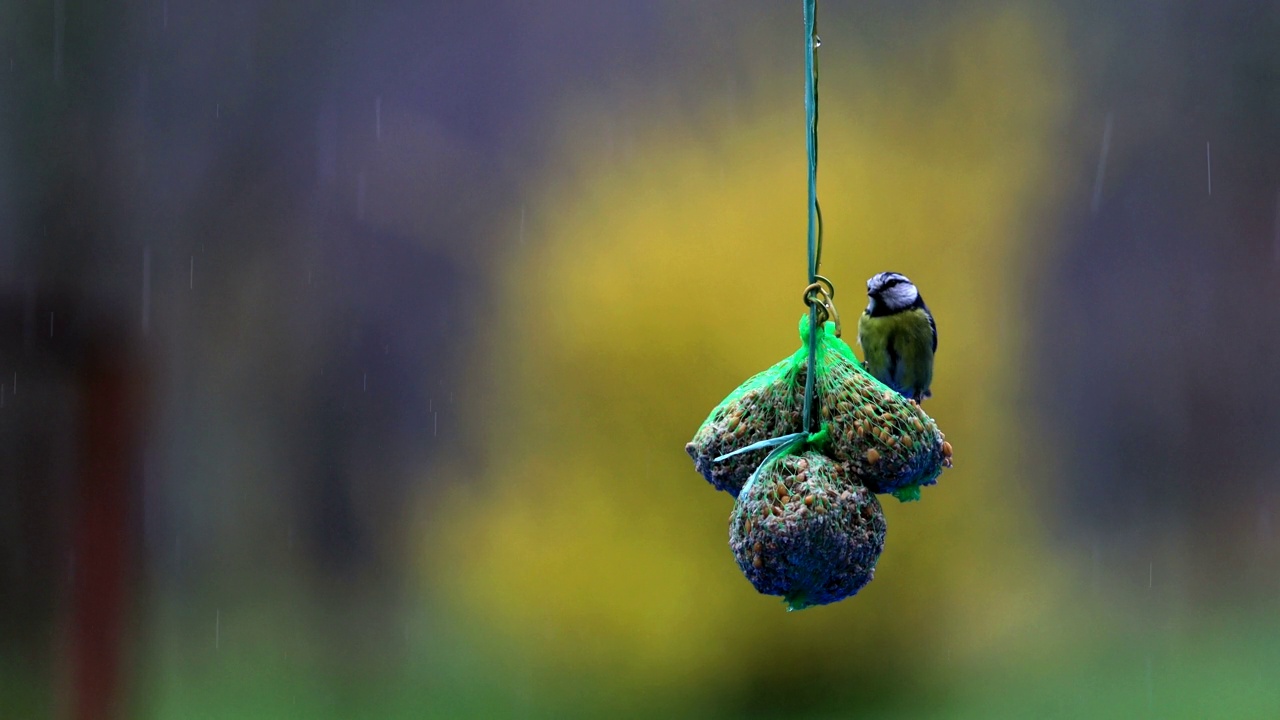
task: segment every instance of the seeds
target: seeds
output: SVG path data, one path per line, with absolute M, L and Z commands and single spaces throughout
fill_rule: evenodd
M 808 491 L 792 495 L 796 502 L 782 509 L 780 518 L 773 517 L 778 510 L 771 494 L 780 477 L 796 467 L 792 459 L 764 467 L 757 481 L 745 486 L 735 504 L 729 542 L 735 558 L 749 581 L 760 593 L 783 596 L 791 609 L 834 602 L 858 592 L 871 578 L 873 569 L 884 544 L 885 522 L 874 497 L 855 485 L 847 467 L 812 450 L 804 453 L 808 463 Z M 763 523 L 756 521 L 754 533 L 745 533 L 747 517 L 760 518 L 766 511 L 771 519 Z M 828 505 L 823 498 L 837 498 L 843 493 L 850 501 Z M 861 512 L 868 505 L 873 513 L 869 518 Z
M 909 486 L 933 483 L 946 459 L 940 447 L 944 439 L 927 413 L 871 378 L 838 339 L 825 330 L 818 351 L 819 373 L 815 379 L 817 417 L 828 421 L 829 441 L 822 449 L 812 448 L 843 465 L 849 481 L 876 493 L 887 493 Z M 767 447 L 716 462 L 718 458 L 757 442 L 805 430 L 800 427 L 806 375 L 807 352 L 789 357 L 744 382 L 710 415 L 687 448 L 698 470 L 713 486 L 739 497 L 747 480 L 769 452 Z M 790 525 L 801 506 L 815 509 L 824 505 L 811 476 L 816 464 L 812 454 L 780 458 L 767 481 L 758 489 L 769 496 L 755 513 L 754 532 L 761 532 L 760 520 L 779 511 Z M 816 496 L 813 505 L 802 502 L 811 494 Z
M 942 450 L 944 457 L 948 458 L 948 459 L 952 457 L 953 450 L 951 444 L 945 441 L 942 444 Z

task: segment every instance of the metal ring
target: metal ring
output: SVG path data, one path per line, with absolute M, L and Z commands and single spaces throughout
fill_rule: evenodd
M 841 337 L 841 323 L 839 315 L 835 308 L 834 303 L 828 300 L 824 305 L 830 319 L 834 321 L 835 325 L 835 335 L 837 338 Z
M 833 285 L 830 280 L 823 276 L 815 274 L 814 276 L 816 284 L 823 284 L 827 296 L 830 301 L 834 302 L 835 291 Z
M 805 287 L 802 296 L 802 301 L 808 306 L 815 304 L 825 305 L 831 302 L 831 297 L 822 283 L 815 282 Z M 820 296 L 820 300 L 814 297 L 815 293 Z
M 830 286 L 830 281 L 822 278 L 826 283 L 825 287 L 822 282 L 815 282 L 806 287 L 803 293 L 802 298 L 805 304 L 812 307 L 816 305 L 819 313 L 819 322 L 824 323 L 829 320 L 835 323 L 835 337 L 841 337 L 841 324 L 838 312 L 835 308 L 831 295 L 826 288 Z

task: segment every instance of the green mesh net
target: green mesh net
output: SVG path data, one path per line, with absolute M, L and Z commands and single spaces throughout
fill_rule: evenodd
M 741 570 L 759 593 L 782 596 L 791 610 L 835 602 L 858 593 L 871 579 L 883 547 L 887 525 L 880 505 L 873 494 L 844 476 L 843 466 L 819 453 L 811 451 L 796 455 L 777 454 L 770 458 L 740 491 L 730 522 L 730 545 Z
M 933 485 L 944 467 L 950 465 L 950 447 L 935 423 L 923 410 L 874 378 L 862 366 L 849 346 L 835 334 L 835 323 L 823 323 L 817 346 L 815 390 L 822 421 L 831 438 L 824 453 L 841 465 L 847 478 L 875 493 L 892 493 L 901 501 L 917 500 L 922 486 Z M 699 472 L 715 487 L 738 497 L 745 483 L 769 453 L 768 447 L 740 452 L 753 444 L 801 432 L 803 400 L 807 372 L 809 320 L 806 315 L 800 322 L 801 348 L 789 357 L 747 380 L 714 408 L 686 448 Z

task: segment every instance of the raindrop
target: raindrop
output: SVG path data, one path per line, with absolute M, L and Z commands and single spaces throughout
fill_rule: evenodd
M 438 412 L 433 412 L 433 436 L 438 436 Z
M 363 385 L 362 389 L 367 392 L 367 373 L 366 371 L 363 375 Z
M 1211 197 L 1212 191 L 1211 164 L 1210 144 L 1207 140 L 1206 145 L 1206 155 L 1207 173 L 1208 193 Z
M 820 48 L 822 43 L 821 38 L 815 34 L 813 37 L 813 45 L 815 49 Z
M 143 335 L 149 334 L 150 305 L 150 263 L 151 259 L 149 246 L 145 246 L 143 256 L 143 273 L 142 296 L 142 316 L 141 321 Z
M 194 255 L 190 256 L 189 279 L 189 289 L 194 289 Z
M 55 82 L 60 82 L 62 77 L 64 34 L 66 21 L 65 16 L 65 0 L 54 0 L 54 65 L 53 70 Z
M 365 204 L 366 182 L 365 174 L 362 170 L 357 177 L 357 219 L 364 220 Z
M 1091 205 L 1091 214 L 1096 214 L 1100 204 L 1100 200 L 1110 143 L 1113 117 L 1109 111 L 1105 119 L 1101 150 L 1096 172 Z
M 1153 705 L 1154 695 L 1153 670 L 1152 663 L 1152 659 L 1149 654 L 1145 661 L 1145 682 L 1147 699 L 1147 703 L 1149 708 Z
M 1280 263 L 1280 189 L 1278 187 L 1276 197 L 1276 210 L 1275 219 L 1274 242 L 1274 254 L 1276 263 Z

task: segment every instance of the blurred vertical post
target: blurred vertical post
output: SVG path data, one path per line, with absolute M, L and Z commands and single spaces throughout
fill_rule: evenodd
M 111 337 L 88 341 L 83 353 L 75 353 L 83 359 L 75 369 L 76 389 L 80 405 L 78 435 L 79 460 L 72 512 L 72 546 L 74 566 L 70 610 L 70 675 L 74 684 L 73 717 L 79 720 L 122 717 L 122 665 L 130 583 L 131 528 L 135 526 L 132 477 L 138 455 L 141 404 L 138 362 Z

